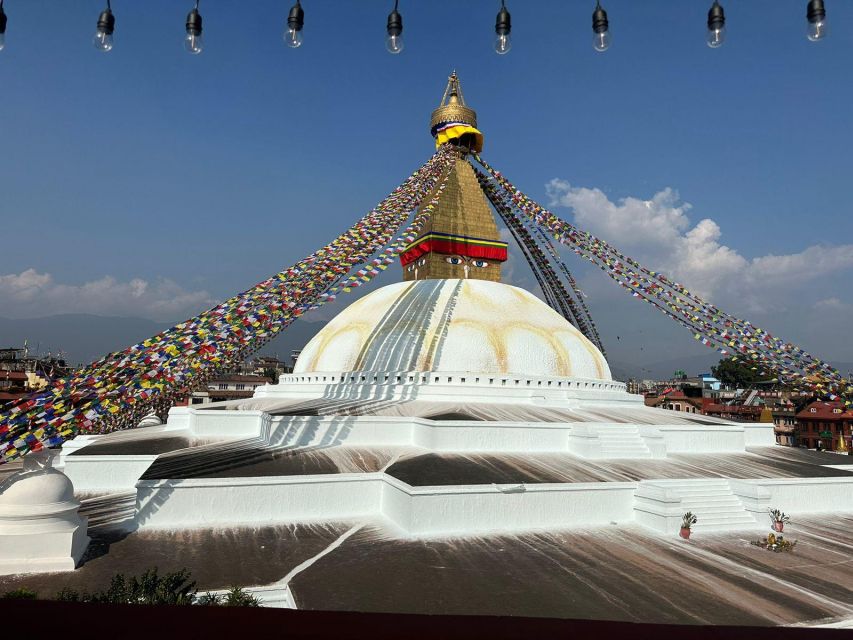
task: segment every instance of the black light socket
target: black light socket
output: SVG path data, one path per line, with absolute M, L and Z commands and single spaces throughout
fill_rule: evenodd
M 807 18 L 809 23 L 815 23 L 826 18 L 826 12 L 823 0 L 810 0 L 807 6 Z
M 714 30 L 721 29 L 725 23 L 725 16 L 723 8 L 717 0 L 715 0 L 708 13 L 708 30 Z
M 297 2 L 291 9 L 288 16 L 287 23 L 288 27 L 296 31 L 301 31 L 304 25 L 304 12 L 299 2 Z
M 403 29 L 402 16 L 395 7 L 388 16 L 387 25 L 387 33 L 391 36 L 397 36 L 401 35 Z
M 108 8 L 100 13 L 97 25 L 97 30 L 111 36 L 114 32 L 115 24 L 115 18 L 110 9 Z
M 197 8 L 193 8 L 188 14 L 186 22 L 186 33 L 197 36 L 202 33 L 202 17 Z
M 497 15 L 495 30 L 498 35 L 506 35 L 510 33 L 511 29 L 511 18 L 509 12 L 503 4 Z
M 609 28 L 609 24 L 606 11 L 598 4 L 597 4 L 592 16 L 592 25 L 593 31 L 597 34 L 607 32 Z

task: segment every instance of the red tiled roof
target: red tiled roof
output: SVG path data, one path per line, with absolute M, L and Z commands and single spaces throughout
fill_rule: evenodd
M 796 415 L 797 419 L 843 420 L 853 419 L 853 411 L 849 410 L 845 410 L 844 404 L 839 401 L 817 401 L 810 404 Z M 840 409 L 840 413 L 835 411 Z M 815 409 L 814 413 L 811 409 Z
M 27 376 L 25 372 L 18 371 L 0 370 L 0 380 L 7 381 L 5 380 L 18 381 L 27 381 Z

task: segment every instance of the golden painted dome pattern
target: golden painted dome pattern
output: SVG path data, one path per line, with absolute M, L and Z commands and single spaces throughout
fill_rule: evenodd
M 604 356 L 585 336 L 560 315 L 531 293 L 510 285 L 482 280 L 438 279 L 396 283 L 379 289 L 352 304 L 324 327 L 303 349 L 293 372 L 396 371 L 462 372 L 612 380 L 611 374 Z

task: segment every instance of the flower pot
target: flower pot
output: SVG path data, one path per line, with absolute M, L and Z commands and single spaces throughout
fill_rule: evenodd
M 773 529 L 777 532 L 783 532 L 784 526 L 784 522 L 778 521 L 774 521 L 773 524 Z
M 686 527 L 682 527 L 679 533 L 680 537 L 684 538 L 685 539 L 689 539 L 691 534 L 691 529 Z

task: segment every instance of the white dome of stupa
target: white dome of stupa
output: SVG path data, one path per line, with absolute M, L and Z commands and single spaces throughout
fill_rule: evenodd
M 574 326 L 534 295 L 514 286 L 482 280 L 430 279 L 388 285 L 355 302 L 328 323 L 303 349 L 293 372 L 399 371 L 462 372 L 612 380 L 608 364 L 599 350 Z

